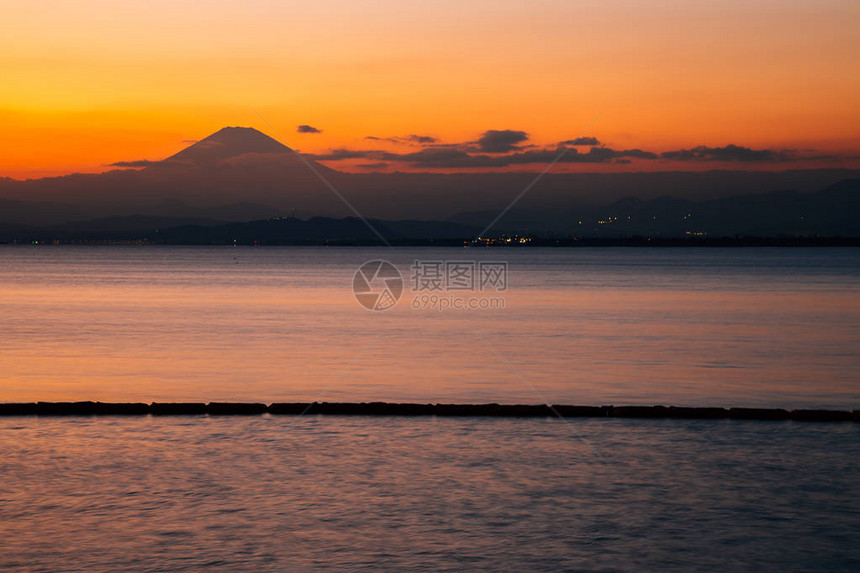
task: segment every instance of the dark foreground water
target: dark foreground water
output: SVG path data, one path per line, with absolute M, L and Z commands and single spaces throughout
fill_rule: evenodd
M 592 419 L 562 420 L 307 417 L 189 418 L 0 419 L 0 571 L 171 571 L 208 569 L 230 571 L 380 570 L 581 571 L 857 571 L 860 564 L 860 425 L 775 422 Z

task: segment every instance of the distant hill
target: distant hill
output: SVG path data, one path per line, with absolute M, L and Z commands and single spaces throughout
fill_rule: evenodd
M 381 243 L 377 236 L 363 220 L 353 217 L 340 219 L 317 217 L 306 220 L 289 217 L 237 223 L 229 223 L 206 219 L 181 219 L 157 217 L 133 216 L 132 217 L 108 218 L 44 227 L 8 227 L 0 229 L 0 242 L 39 243 L 114 242 L 132 242 L 143 241 L 156 244 L 208 245 L 255 244 L 265 245 L 345 243 Z M 371 224 L 383 237 L 392 242 L 414 241 L 423 243 L 435 241 L 453 241 L 460 245 L 474 236 L 478 229 L 452 222 L 408 221 L 393 221 L 371 220 Z
M 860 237 L 860 179 L 849 179 L 837 183 L 817 192 L 777 191 L 766 193 L 739 195 L 715 199 L 697 201 L 672 197 L 645 199 L 630 197 L 600 206 L 586 206 L 553 212 L 513 210 L 499 221 L 494 228 L 524 234 L 599 237 L 661 236 L 668 237 L 702 236 L 717 237 L 750 236 L 829 236 Z M 451 219 L 464 224 L 478 225 L 495 217 L 495 212 L 474 212 L 457 215 Z
M 547 238 L 579 237 L 616 239 L 638 237 L 673 238 L 769 237 L 860 237 L 860 179 L 841 181 L 816 193 L 781 191 L 701 201 L 692 201 L 668 197 L 649 200 L 629 198 L 599 207 L 590 207 L 566 213 L 515 212 L 502 218 L 487 235 L 516 234 Z M 22 241 L 137 241 L 174 244 L 318 244 L 327 242 L 379 242 L 376 234 L 360 219 L 355 217 L 339 218 L 315 217 L 305 220 L 294 217 L 280 217 L 244 222 L 231 222 L 215 217 L 170 217 L 136 215 L 125 217 L 111 217 L 43 226 L 0 223 L 0 242 Z M 474 239 L 497 214 L 488 212 L 465 214 L 455 221 L 386 220 L 372 219 L 372 225 L 390 242 L 445 240 L 458 243 Z M 253 212 L 258 208 L 253 205 L 236 205 L 235 209 Z M 557 221 L 552 228 L 547 221 L 553 217 Z

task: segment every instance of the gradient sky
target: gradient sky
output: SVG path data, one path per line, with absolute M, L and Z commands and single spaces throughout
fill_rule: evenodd
M 237 2 L 177 0 L 60 2 L 4 0 L 0 56 L 0 175 L 21 178 L 106 169 L 111 162 L 163 158 L 226 125 L 252 126 L 275 136 L 256 110 L 295 148 L 321 155 L 336 148 L 406 150 L 409 146 L 366 140 L 365 136 L 402 137 L 411 134 L 431 135 L 442 142 L 474 142 L 486 129 L 528 131 L 530 144 L 541 147 L 578 136 L 602 112 L 600 120 L 587 132 L 615 149 L 639 148 L 657 152 L 728 144 L 838 157 L 771 167 L 826 165 L 859 166 L 860 145 L 860 4 L 855 0 L 702 2 L 610 0 L 601 2 L 559 1 L 327 1 L 308 3 L 260 0 Z M 300 123 L 319 127 L 321 134 L 298 134 Z M 595 171 L 595 166 L 576 164 L 566 169 Z M 600 168 L 632 169 L 635 164 Z

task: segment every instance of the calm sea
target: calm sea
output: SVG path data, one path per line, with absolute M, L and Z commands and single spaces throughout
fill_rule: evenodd
M 131 400 L 388 401 L 617 404 L 860 408 L 860 249 L 713 248 L 679 249 L 609 248 L 549 249 L 62 247 L 0 247 L 0 400 Z M 353 296 L 353 277 L 361 264 L 376 259 L 390 260 L 401 271 L 405 289 L 396 305 L 385 311 L 365 310 Z M 431 263 L 450 262 L 451 286 L 469 287 L 453 263 L 476 263 L 474 289 L 416 289 L 413 278 L 430 279 Z M 489 282 L 480 291 L 480 263 L 507 263 L 507 290 Z M 480 308 L 440 309 L 432 304 L 434 295 L 440 305 L 454 297 Z
M 860 407 L 860 249 L 431 249 L 4 247 L 0 253 L 0 400 L 412 400 L 416 401 Z M 0 418 L 0 570 L 7 571 L 733 571 L 860 571 L 860 425 L 718 420 L 353 418 L 260 416 L 248 418 Z M 358 266 L 375 258 L 391 261 L 402 273 L 405 288 L 395 306 L 381 312 L 364 309 L 352 293 Z M 433 285 L 432 268 L 441 268 L 453 287 L 481 263 L 507 263 L 507 289 L 413 290 L 413 272 Z M 493 308 L 439 309 L 439 299 L 494 300 Z

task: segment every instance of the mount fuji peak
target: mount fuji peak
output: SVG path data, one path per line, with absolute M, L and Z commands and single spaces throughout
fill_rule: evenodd
M 164 160 L 164 163 L 208 164 L 220 162 L 227 159 L 251 153 L 268 154 L 290 153 L 292 150 L 274 139 L 255 129 L 247 127 L 225 127 Z

